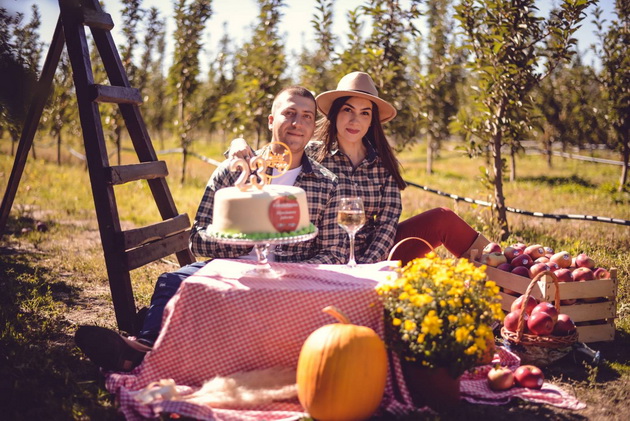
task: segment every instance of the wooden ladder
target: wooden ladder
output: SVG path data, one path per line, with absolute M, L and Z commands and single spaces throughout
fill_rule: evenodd
M 38 84 L 37 92 L 29 109 L 0 213 L 0 234 L 4 231 L 8 216 L 43 109 L 51 87 L 55 71 L 65 42 L 72 68 L 90 180 L 118 329 L 133 334 L 139 333 L 141 320 L 137 315 L 131 280 L 130 271 L 174 253 L 182 266 L 196 261 L 188 247 L 190 223 L 187 213 L 179 215 L 166 181 L 168 173 L 166 163 L 158 159 L 139 109 L 142 99 L 139 90 L 131 87 L 110 31 L 114 26 L 111 16 L 103 11 L 98 0 L 83 0 L 81 7 L 77 0 L 59 0 L 60 16 Z M 113 186 L 143 179 L 147 181 L 163 221 L 145 227 L 122 231 Z M 137 164 L 114 166 L 110 165 L 99 110 L 99 103 L 117 103 L 139 161 Z M 94 83 L 85 26 L 89 28 L 111 84 L 106 86 Z

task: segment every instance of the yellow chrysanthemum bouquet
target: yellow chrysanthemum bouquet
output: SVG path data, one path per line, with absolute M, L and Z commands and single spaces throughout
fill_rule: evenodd
M 503 318 L 498 285 L 486 278 L 485 267 L 477 267 L 465 259 L 444 259 L 432 252 L 425 257 L 413 260 L 404 267 L 397 269 L 398 277 L 378 285 L 377 290 L 383 301 L 385 312 L 388 345 L 407 361 L 416 361 L 423 366 L 431 368 L 443 367 L 448 369 L 451 376 L 456 377 L 477 364 L 493 339 L 492 323 Z

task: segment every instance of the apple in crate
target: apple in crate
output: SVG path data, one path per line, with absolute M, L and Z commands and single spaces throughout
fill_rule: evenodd
M 572 263 L 572 259 L 571 255 L 567 252 L 566 251 L 563 251 L 556 253 L 550 258 L 550 262 L 552 262 L 557 263 L 560 268 L 565 268 L 570 267 Z
M 546 246 L 544 246 L 545 254 L 545 256 L 550 257 L 547 255 L 551 255 L 555 254 L 555 252 L 553 248 Z
M 528 268 L 533 264 L 533 260 L 532 259 L 529 255 L 525 254 L 521 254 L 521 255 L 515 257 L 510 263 L 514 266 L 524 266 Z
M 609 271 L 601 267 L 594 270 L 594 275 L 595 279 L 610 279 L 610 275 Z
M 512 269 L 511 273 L 531 279 L 532 277 L 530 270 L 527 267 L 523 266 L 517 266 Z
M 554 305 L 548 302 L 543 301 L 538 304 L 532 309 L 531 313 L 532 317 L 535 314 L 542 312 L 546 313 L 551 316 L 554 323 L 557 321 L 558 317 L 558 312 Z
M 494 242 L 489 242 L 483 249 L 483 254 L 491 253 L 496 252 L 502 252 L 502 248 L 501 247 L 498 243 Z
M 510 310 L 511 312 L 516 311 L 521 311 L 523 305 L 524 300 L 525 302 L 525 306 L 524 308 L 527 315 L 531 314 L 532 311 L 539 303 L 537 299 L 531 296 L 522 295 L 512 302 Z
M 514 375 L 511 369 L 507 367 L 498 365 L 489 370 L 487 376 L 488 384 L 491 390 L 497 391 L 506 390 L 510 388 L 514 385 Z
M 539 274 L 546 271 L 550 271 L 551 270 L 550 266 L 546 263 L 535 263 L 529 268 L 530 270 L 531 276 L 534 277 Z
M 577 267 L 583 267 L 588 268 L 593 270 L 595 268 L 595 264 L 594 260 L 584 253 L 580 253 L 582 254 L 578 254 L 575 258 L 575 263 Z
M 542 387 L 544 380 L 544 376 L 541 369 L 535 366 L 531 365 L 522 365 L 515 370 L 514 375 L 515 380 L 517 385 L 528 388 L 535 389 L 539 389 Z
M 595 280 L 594 272 L 591 269 L 584 267 L 579 267 L 572 271 L 572 274 L 575 282 Z
M 511 262 L 515 257 L 520 255 L 524 253 L 525 246 L 516 244 L 517 245 L 512 245 L 505 248 L 503 252 L 507 258 L 508 262 Z
M 527 322 L 527 326 L 530 331 L 535 335 L 542 336 L 547 336 L 552 334 L 555 323 L 551 315 L 541 311 L 534 314 L 533 311 Z
M 567 314 L 562 313 L 558 315 L 558 319 L 555 324 L 552 334 L 558 336 L 567 336 L 573 334 L 577 329 L 575 324 L 572 320 Z
M 509 263 L 505 262 L 507 263 L 503 263 L 497 266 L 497 269 L 508 272 L 511 272 L 513 268 L 513 266 Z
M 490 253 L 486 253 L 481 256 L 479 262 L 488 266 L 496 267 L 501 264 L 507 262 L 506 256 L 500 252 L 494 252 Z
M 517 311 L 512 311 L 506 315 L 503 322 L 504 326 L 507 330 L 512 332 L 516 332 L 518 328 L 518 323 L 521 312 L 520 310 L 515 310 Z M 526 327 L 528 320 L 529 316 L 526 312 L 523 317 L 523 320 Z
M 534 260 L 534 263 L 549 263 L 549 258 L 545 256 L 542 256 Z
M 534 260 L 545 255 L 545 251 L 542 245 L 538 244 L 534 245 L 531 245 L 525 248 L 524 253 L 527 254 Z

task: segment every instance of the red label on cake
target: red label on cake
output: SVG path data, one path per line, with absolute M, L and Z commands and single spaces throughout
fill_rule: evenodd
M 269 218 L 273 226 L 280 232 L 287 232 L 296 230 L 300 219 L 300 211 L 298 202 L 295 196 L 289 195 L 291 196 L 284 196 L 273 199 L 269 207 Z

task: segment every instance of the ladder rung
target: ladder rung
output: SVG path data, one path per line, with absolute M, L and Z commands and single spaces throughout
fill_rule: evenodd
M 190 228 L 190 221 L 187 214 L 181 214 L 172 218 L 140 228 L 132 229 L 122 232 L 123 240 L 123 244 L 126 251 L 140 246 L 146 243 L 152 242 L 161 239 L 166 238 Z
M 118 185 L 137 180 L 146 180 L 166 177 L 168 174 L 168 170 L 165 161 L 151 161 L 134 164 L 106 167 L 106 179 L 109 184 L 114 185 Z
M 95 84 L 91 86 L 91 91 L 92 101 L 100 103 L 130 104 L 141 105 L 143 101 L 139 90 L 135 88 L 118 86 L 101 85 Z
M 131 270 L 138 268 L 161 258 L 168 256 L 177 252 L 188 248 L 190 228 L 182 232 L 166 238 L 142 245 L 126 252 L 127 258 L 128 269 Z
M 96 28 L 106 30 L 110 30 L 114 28 L 114 24 L 110 14 L 102 12 L 98 12 L 92 9 L 84 7 L 82 10 L 83 16 L 83 24 L 92 28 Z

